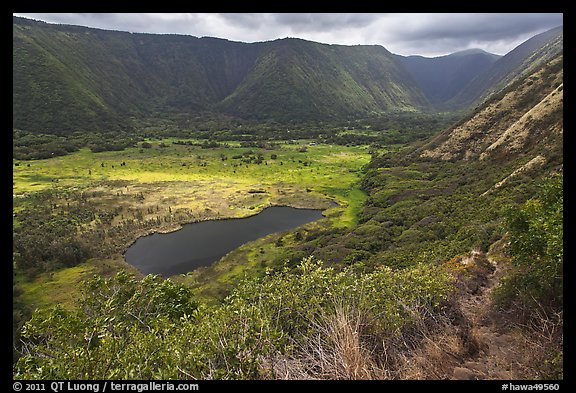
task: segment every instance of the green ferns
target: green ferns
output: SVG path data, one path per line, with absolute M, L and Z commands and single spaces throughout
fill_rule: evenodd
M 439 268 L 421 265 L 397 272 L 385 267 L 369 273 L 358 273 L 351 269 L 338 272 L 311 258 L 305 258 L 293 272 L 286 268 L 278 272 L 269 271 L 264 278 L 246 280 L 221 304 L 211 307 L 197 305 L 188 289 L 171 281 L 150 275 L 140 281 L 123 272 L 110 279 L 94 278 L 85 284 L 81 306 L 72 312 L 56 307 L 44 313 L 36 312 L 23 329 L 23 354 L 16 366 L 15 377 L 37 379 L 248 379 L 304 377 L 323 378 L 358 378 L 370 376 L 373 370 L 386 368 L 386 350 L 383 343 L 400 338 L 414 326 L 440 310 L 452 287 L 450 275 Z M 324 368 L 317 359 L 330 359 L 332 366 Z

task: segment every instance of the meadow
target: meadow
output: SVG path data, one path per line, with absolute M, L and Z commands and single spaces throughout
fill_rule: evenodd
M 243 146 L 238 142 L 230 141 L 208 148 L 197 140 L 171 139 L 149 140 L 122 151 L 93 152 L 86 148 L 68 155 L 33 161 L 13 161 L 13 220 L 15 231 L 24 230 L 31 212 L 41 204 L 48 210 L 48 219 L 59 217 L 74 218 L 76 230 L 85 239 L 94 238 L 94 243 L 101 242 L 100 250 L 77 266 L 67 266 L 26 277 L 17 269 L 17 279 L 24 293 L 22 298 L 34 307 L 55 302 L 70 303 L 79 280 L 89 272 L 104 274 L 128 267 L 121 256 L 130 243 L 146 233 L 177 230 L 183 223 L 214 219 L 246 217 L 273 205 L 323 209 L 326 219 L 308 226 L 349 227 L 356 223 L 358 211 L 367 196 L 357 187 L 363 168 L 370 160 L 369 147 L 320 144 L 310 141 L 284 141 L 260 147 Z M 277 260 L 283 253 L 276 241 L 282 236 L 284 246 L 295 242 L 293 233 L 269 236 L 247 244 L 226 256 L 220 263 L 197 272 L 176 278 L 212 296 L 218 294 L 245 275 L 264 271 L 266 261 Z M 79 213 L 88 218 L 77 219 Z

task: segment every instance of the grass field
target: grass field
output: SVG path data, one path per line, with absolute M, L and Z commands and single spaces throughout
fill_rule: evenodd
M 74 190 L 90 195 L 90 203 L 105 211 L 113 211 L 115 215 L 108 225 L 114 226 L 129 218 L 144 220 L 164 216 L 176 217 L 176 223 L 228 217 L 243 217 L 254 214 L 268 206 L 275 205 L 325 209 L 327 219 L 323 225 L 350 226 L 355 224 L 357 212 L 365 199 L 365 194 L 356 187 L 362 168 L 370 159 L 367 146 L 353 147 L 317 144 L 304 141 L 296 143 L 282 142 L 270 149 L 242 147 L 236 142 L 229 142 L 227 147 L 204 149 L 199 146 L 175 144 L 173 139 L 148 141 L 152 148 L 133 147 L 122 151 L 94 153 L 86 149 L 64 156 L 43 160 L 14 162 L 13 173 L 14 212 L 27 208 L 24 195 L 47 189 Z M 56 301 L 66 304 L 77 290 L 79 279 L 89 273 L 103 273 L 102 261 L 93 260 L 79 266 L 41 275 L 33 282 L 23 283 L 24 299 L 39 305 Z M 278 250 L 269 244 L 272 240 L 265 238 L 248 244 L 228 255 L 219 267 L 208 274 L 190 275 L 186 281 L 191 283 L 201 277 L 225 284 L 249 272 L 253 273 L 263 269 L 266 260 L 276 257 Z M 171 225 L 157 230 L 173 230 L 179 225 Z M 114 256 L 112 260 L 121 260 L 121 256 Z M 14 225 L 21 225 L 15 218 Z M 65 206 L 64 200 L 57 205 Z
M 341 217 L 341 224 L 349 225 L 353 223 L 354 212 L 363 200 L 363 195 L 354 186 L 358 180 L 360 168 L 370 160 L 366 147 L 350 147 L 321 145 L 307 146 L 307 152 L 300 152 L 302 144 L 282 144 L 273 150 L 234 147 L 207 149 L 198 147 L 172 144 L 172 140 L 155 141 L 149 149 L 131 148 L 124 151 L 93 153 L 87 149 L 65 156 L 42 160 L 19 163 L 13 170 L 14 195 L 51 188 L 80 188 L 102 194 L 102 203 L 117 204 L 126 204 L 126 197 L 120 202 L 117 196 L 142 195 L 144 202 L 136 204 L 132 207 L 158 206 L 173 209 L 187 209 L 197 214 L 199 218 L 212 218 L 203 216 L 208 208 L 215 217 L 242 217 L 271 204 L 284 204 L 299 207 L 327 207 L 326 202 L 333 200 L 349 209 Z M 260 164 L 255 164 L 260 154 L 262 159 Z M 246 163 L 251 157 L 253 163 Z

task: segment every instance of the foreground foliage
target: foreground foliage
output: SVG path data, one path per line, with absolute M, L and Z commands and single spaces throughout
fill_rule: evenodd
M 546 312 L 562 311 L 563 305 L 563 177 L 558 175 L 544 181 L 537 195 L 520 206 L 509 209 L 508 214 L 508 225 L 510 232 L 510 244 L 507 251 L 513 256 L 514 269 L 499 290 L 497 298 L 501 305 L 509 308 L 514 302 L 517 308 L 532 312 L 542 310 Z
M 379 367 L 386 367 L 385 352 L 382 348 L 384 341 L 402 336 L 419 320 L 427 318 L 440 309 L 451 288 L 449 275 L 441 269 L 422 265 L 396 272 L 388 268 L 378 269 L 371 273 L 359 273 L 349 269 L 340 272 L 324 267 L 321 262 L 307 258 L 294 270 L 269 271 L 265 278 L 245 280 L 222 304 L 210 308 L 196 305 L 188 288 L 150 275 L 140 281 L 123 272 L 111 279 L 95 278 L 86 282 L 80 308 L 72 312 L 56 306 L 45 313 L 36 312 L 23 329 L 24 354 L 16 365 L 15 377 L 29 379 L 124 379 L 177 378 L 228 379 L 274 378 L 284 366 L 318 350 L 340 355 L 343 373 L 332 377 L 359 377 L 349 366 L 365 354 L 373 353 Z M 319 373 L 309 364 L 308 375 Z M 352 349 L 357 357 L 347 356 Z

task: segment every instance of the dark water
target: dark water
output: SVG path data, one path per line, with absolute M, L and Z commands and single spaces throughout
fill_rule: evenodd
M 224 255 L 245 243 L 272 233 L 288 230 L 322 218 L 321 210 L 305 209 L 297 209 L 289 207 L 275 207 L 267 208 L 255 216 L 241 219 L 218 220 L 187 224 L 177 231 L 164 234 L 155 234 L 139 238 L 125 253 L 125 260 L 134 266 L 144 274 L 160 274 L 167 277 L 173 275 L 189 272 L 200 266 L 207 266 L 217 261 Z

